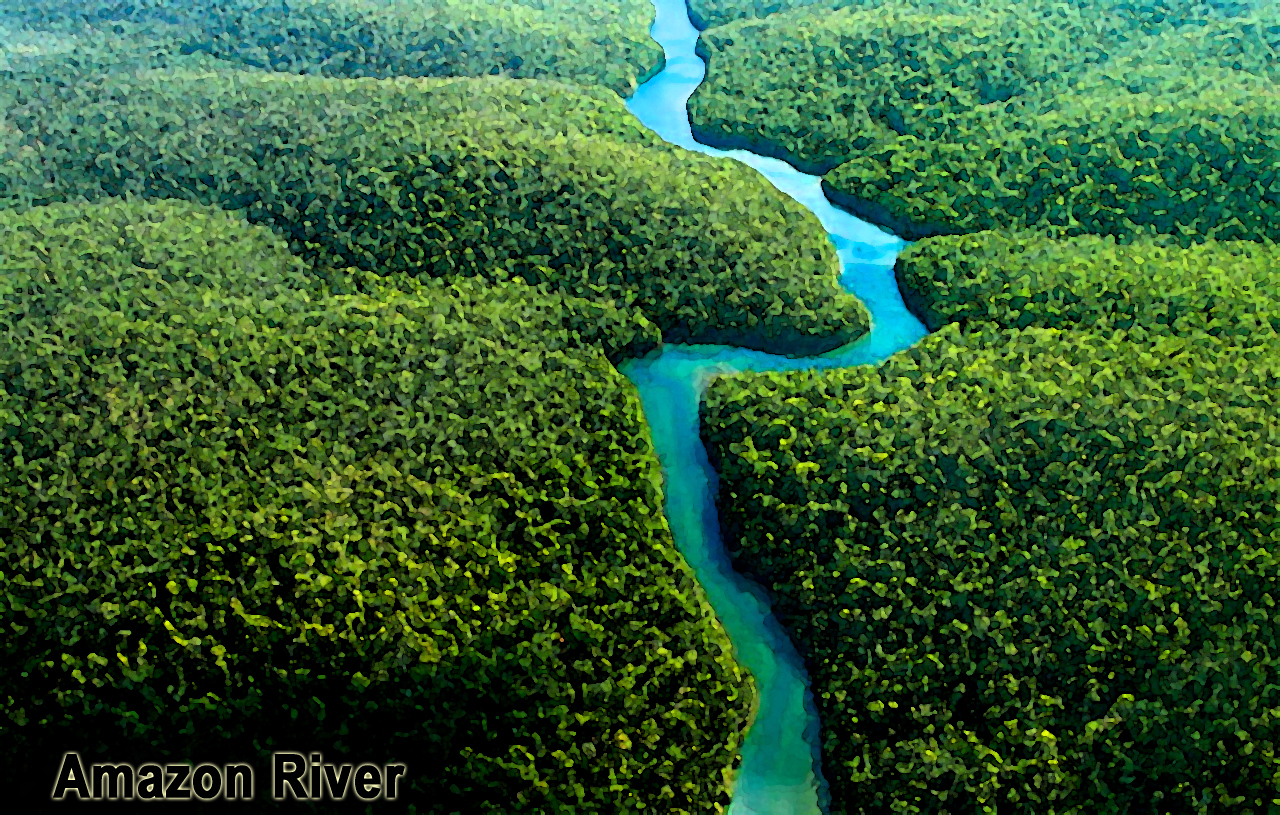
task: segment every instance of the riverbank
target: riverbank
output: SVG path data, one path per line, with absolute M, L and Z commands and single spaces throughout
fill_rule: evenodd
M 800 358 L 786 355 L 802 349 L 769 346 L 774 353 L 719 345 L 681 345 L 668 342 L 660 352 L 621 364 L 620 370 L 636 385 L 663 472 L 665 511 L 678 547 L 689 563 L 732 642 L 735 657 L 753 675 L 759 704 L 743 746 L 732 795 L 731 815 L 816 815 L 826 810 L 829 796 L 821 767 L 820 728 L 804 662 L 772 612 L 768 592 L 736 571 L 723 542 L 716 504 L 718 478 L 708 459 L 701 435 L 700 410 L 705 389 L 714 377 L 737 372 L 839 367 L 875 363 L 919 340 L 926 331 L 903 304 L 893 273 L 893 261 L 904 242 L 834 206 L 824 195 L 820 176 L 804 173 L 779 159 L 742 150 L 725 150 L 698 143 L 689 121 L 686 102 L 705 75 L 705 63 L 695 50 L 699 35 L 682 0 L 654 0 L 658 15 L 651 33 L 665 51 L 665 69 L 639 88 L 626 105 L 640 121 L 669 143 L 710 155 L 731 157 L 754 168 L 775 187 L 812 211 L 826 230 L 839 258 L 842 288 L 862 300 L 871 317 L 871 332 L 858 340 L 818 355 Z

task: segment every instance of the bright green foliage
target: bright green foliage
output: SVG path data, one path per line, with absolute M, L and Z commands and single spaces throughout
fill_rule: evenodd
M 1088 235 L 1058 242 L 1033 233 L 986 232 L 924 240 L 901 253 L 896 271 L 908 302 L 935 334 L 876 368 L 728 377 L 712 383 L 702 428 L 720 475 L 722 524 L 740 567 L 764 580 L 809 666 L 823 726 L 824 772 L 832 787 L 832 812 L 1137 813 L 1268 813 L 1280 804 L 1275 712 L 1276 581 L 1280 576 L 1280 424 L 1272 398 L 1280 382 L 1280 258 L 1271 242 L 1208 242 L 1183 248 L 1170 235 L 1135 239 Z
M 1095 217 L 1089 212 L 1052 211 L 1059 195 L 1092 201 L 1081 172 L 1102 188 L 1134 170 L 1108 146 L 1116 131 L 1154 133 L 1167 123 L 1189 129 L 1207 117 L 1233 118 L 1240 101 L 1271 94 L 1280 75 L 1280 35 L 1274 3 L 1180 3 L 1173 9 L 1147 4 L 893 0 L 872 4 L 850 4 L 834 13 L 823 3 L 704 31 L 699 47 L 709 62 L 708 77 L 689 101 L 694 131 L 707 143 L 746 147 L 788 159 L 808 172 L 827 173 L 828 190 L 837 203 L 907 238 L 1007 225 L 1050 225 Z M 1113 232 L 1124 228 L 1120 215 L 1075 230 Z M 1135 204 L 1140 218 L 1149 205 L 1127 200 L 1121 188 L 1116 208 Z M 1064 139 L 1072 152 L 1055 158 L 1052 146 Z M 1247 122 L 1266 133 L 1269 123 Z M 1140 89 L 1153 97 L 1129 98 Z
M 670 341 L 726 342 L 793 353 L 825 351 L 865 334 L 869 320 L 859 300 L 839 288 L 836 255 L 815 216 L 732 160 L 698 156 L 658 143 L 607 90 L 573 90 L 557 83 L 487 79 L 333 79 L 266 72 L 172 67 L 59 82 L 14 72 L 7 148 L 0 160 L 0 206 L 20 207 L 110 195 L 180 198 L 242 211 L 249 221 L 269 225 L 320 274 L 352 265 L 394 279 L 473 275 L 548 284 L 568 294 L 638 305 Z
M 910 239 L 931 235 L 999 228 L 1035 227 L 1054 235 L 1163 233 L 1176 235 L 1183 244 L 1208 238 L 1224 240 L 1276 238 L 1276 214 L 1280 201 L 1279 156 L 1274 138 L 1280 100 L 1270 82 L 1247 73 L 1203 67 L 1195 77 L 1158 79 L 1159 65 L 1144 71 L 1130 65 L 1112 70 L 1077 89 L 1008 115 L 991 107 L 956 120 L 942 139 L 927 141 L 904 135 L 876 145 L 825 176 L 824 187 L 833 199 Z
M 702 30 L 710 26 L 719 26 L 741 18 L 758 18 L 794 9 L 815 6 L 827 11 L 852 6 L 876 6 L 879 0 L 688 0 L 690 16 L 696 26 Z
M 6 17 L 0 17 L 0 69 L 6 69 L 17 63 L 68 54 L 82 44 L 82 38 L 63 32 L 37 31 L 21 26 L 21 21 Z
M 1070 14 L 1081 11 L 1098 18 L 1108 18 L 1127 27 L 1147 31 L 1217 18 L 1234 18 L 1255 14 L 1274 13 L 1276 0 L 1146 0 L 1140 3 L 1129 0 L 1022 0 L 1016 6 L 1044 14 Z M 813 8 L 819 12 L 849 7 L 872 8 L 885 4 L 885 0 L 688 0 L 691 14 L 699 28 L 722 25 L 743 17 L 758 18 L 795 9 Z M 959 8 L 1011 6 L 1011 0 L 918 0 L 916 6 L 938 12 L 954 11 Z
M 1268 326 L 1248 345 L 1200 334 L 1177 336 L 1136 324 L 1127 331 L 1008 330 L 985 324 L 964 335 L 952 324 L 876 368 L 728 377 L 712 383 L 702 430 L 720 474 L 722 519 L 740 566 L 772 587 L 777 610 L 808 663 L 823 728 L 824 774 L 832 786 L 832 813 L 1182 813 L 1268 813 L 1279 804 L 1276 586 L 1280 576 L 1280 425 L 1273 398 L 1280 381 L 1280 338 Z
M 127 39 L 171 43 L 175 52 L 201 51 L 261 68 L 337 76 L 477 76 L 502 73 L 520 77 L 545 77 L 606 86 L 625 96 L 662 66 L 662 50 L 647 34 L 655 16 L 651 0 L 447 0 L 270 0 L 221 0 L 217 4 L 180 0 L 43 0 L 20 12 L 20 18 L 44 30 L 83 32 L 83 25 Z
M 1105 334 L 1138 326 L 1154 331 L 1186 337 L 1207 335 L 1242 343 L 1268 340 L 1273 330 L 1280 330 L 1280 302 L 1271 295 L 1280 291 L 1280 246 L 1250 241 L 1212 242 L 1179 249 L 1167 237 L 1145 239 L 1121 246 L 1110 236 L 1082 236 L 1059 242 L 1030 233 L 983 232 L 960 236 L 937 237 L 912 244 L 899 255 L 895 270 L 906 302 L 931 331 L 956 321 L 964 329 L 988 322 L 1005 328 L 1039 327 L 1061 329 L 1085 328 Z
M 690 115 L 699 138 L 710 143 L 748 146 L 791 159 L 808 172 L 823 173 L 869 146 L 904 133 L 926 137 L 961 113 L 983 103 L 1007 100 L 1075 62 L 1098 58 L 1098 37 L 1071 37 L 1052 27 L 1025 25 L 1028 16 L 1000 6 L 945 12 L 908 1 L 839 10 L 813 9 L 756 20 L 745 20 L 704 32 L 699 45 L 709 61 L 708 78 L 690 99 Z
M 316 292 L 306 268 L 268 230 L 188 203 L 111 201 L 0 214 L 0 617 L 5 633 L 0 653 L 0 748 L 10 781 L 33 766 L 43 772 L 64 748 L 117 760 L 264 760 L 262 750 L 307 747 L 333 760 L 406 760 L 419 812 L 711 812 L 727 801 L 724 774 L 736 752 L 753 694 L 661 515 L 659 470 L 633 389 L 594 344 L 657 340 L 653 327 L 622 311 L 510 284 L 423 282 L 415 292 L 329 296 Z

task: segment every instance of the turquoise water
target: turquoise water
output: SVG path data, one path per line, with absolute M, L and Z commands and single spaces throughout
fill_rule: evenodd
M 861 298 L 872 315 L 872 331 L 859 341 L 817 357 L 795 358 L 721 346 L 668 346 L 658 355 L 624 363 L 620 369 L 637 387 L 664 473 L 667 515 L 676 542 L 708 594 L 710 602 L 733 643 L 736 657 L 755 678 L 760 699 L 759 710 L 743 746 L 743 762 L 734 787 L 730 815 L 813 815 L 826 809 L 826 788 L 821 775 L 817 718 L 803 662 L 773 614 L 764 590 L 734 571 L 722 542 L 714 500 L 717 482 L 698 432 L 698 406 L 707 384 L 714 375 L 736 372 L 841 367 L 875 363 L 923 338 L 926 329 L 905 308 L 892 275 L 892 264 L 905 242 L 831 205 L 820 190 L 820 177 L 802 174 L 784 162 L 739 150 L 719 150 L 696 143 L 691 134 L 685 102 L 704 77 L 704 64 L 694 51 L 698 33 L 690 22 L 683 0 L 654 0 L 658 16 L 650 33 L 666 53 L 666 68 L 639 88 L 627 105 L 641 121 L 668 142 L 705 154 L 730 157 L 753 167 L 781 191 L 808 207 L 827 231 L 840 256 L 842 271 L 841 285 Z

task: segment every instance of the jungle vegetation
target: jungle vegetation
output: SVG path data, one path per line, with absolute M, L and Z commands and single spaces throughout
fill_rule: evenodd
M 1198 150 L 1214 150 L 1225 121 L 1248 133 L 1249 162 L 1270 150 L 1270 124 L 1264 120 L 1273 101 L 1280 34 L 1272 2 L 1183 4 L 923 2 L 892 0 L 872 6 L 850 3 L 834 13 L 823 4 L 742 19 L 705 31 L 699 45 L 709 62 L 708 79 L 690 101 L 695 130 L 705 142 L 756 149 L 791 160 L 805 171 L 827 174 L 823 184 L 834 201 L 908 239 L 1001 226 L 1065 227 L 1066 231 L 1117 234 L 1139 231 L 1210 234 L 1216 226 L 1225 238 L 1252 238 L 1268 218 L 1266 207 L 1226 182 L 1179 176 L 1187 163 L 1201 163 Z M 1244 196 L 1240 226 L 1220 218 L 1209 186 L 1228 196 Z M 1210 222 L 1193 224 L 1169 210 L 1179 197 Z M 1274 195 L 1265 179 L 1259 197 Z
M 1207 239 L 1275 239 L 1274 213 L 1280 200 L 1274 125 L 1280 99 L 1271 80 L 1210 65 L 1200 67 L 1194 77 L 1164 75 L 1164 67 L 1127 64 L 1091 74 L 1088 88 L 1039 105 L 1020 119 L 978 110 L 950 125 L 945 135 L 933 141 L 898 136 L 841 165 L 823 180 L 832 198 L 878 221 L 893 224 L 909 238 L 996 228 L 1036 227 L 1048 234 L 1174 235 L 1184 243 Z M 920 159 L 929 151 L 927 167 Z
M 423 3 L 406 0 L 218 0 L 209 4 L 180 0 L 43 0 L 19 9 L 14 18 L 25 26 L 63 36 L 115 41 L 128 48 L 147 43 L 164 44 L 177 53 L 203 52 L 245 65 L 287 72 L 353 77 L 510 75 L 516 77 L 561 79 L 581 84 L 605 86 L 625 95 L 662 67 L 663 52 L 647 34 L 655 16 L 650 0 L 594 0 L 589 4 L 565 0 L 453 0 Z
M 752 690 L 662 518 L 659 470 L 632 386 L 609 363 L 659 343 L 659 330 L 639 314 L 606 301 L 576 299 L 522 282 L 437 281 L 337 295 L 272 232 L 219 209 L 186 202 L 113 199 L 0 213 L 0 428 L 5 466 L 0 467 L 0 614 L 6 633 L 0 665 L 0 737 L 8 778 L 45 777 L 67 748 L 104 760 L 241 760 L 301 743 L 346 760 L 412 762 L 411 785 L 399 802 L 429 812 L 623 812 L 660 804 L 670 812 L 702 813 L 726 802 L 725 779 L 751 706 Z
M 1022 5 L 1041 12 L 1072 14 L 1083 12 L 1096 18 L 1109 17 L 1116 24 L 1145 30 L 1164 25 L 1183 25 L 1189 21 L 1193 24 L 1207 17 L 1233 18 L 1273 9 L 1273 0 L 1151 0 L 1139 3 L 1128 0 L 1059 0 L 1051 3 L 1044 0 L 1032 0 Z M 819 13 L 848 8 L 867 9 L 889 4 L 894 0 L 688 0 L 691 17 L 699 29 L 721 26 L 742 18 L 761 18 L 789 11 L 809 9 Z M 919 0 L 916 6 L 943 13 L 1002 5 L 984 0 Z
M 566 293 L 634 305 L 661 328 L 666 341 L 728 342 L 804 354 L 828 350 L 864 334 L 870 321 L 862 304 L 838 286 L 838 259 L 815 216 L 736 162 L 688 154 L 646 133 L 611 92 L 542 81 L 465 78 L 340 79 L 239 69 L 207 56 L 189 56 L 153 68 L 149 57 L 86 76 L 69 66 L 10 70 L 0 92 L 9 99 L 0 157 L 0 209 L 110 196 L 183 199 L 241 211 L 250 222 L 270 225 L 318 272 L 352 265 L 392 278 L 470 276 L 548 284 Z
M 1280 262 L 1273 223 L 1280 194 L 1273 141 L 1279 31 L 1271 4 L 884 3 L 877 4 L 714 5 L 723 23 L 702 33 L 711 79 L 690 104 L 703 138 L 763 148 L 819 173 L 832 200 L 916 243 L 900 253 L 895 270 L 906 304 L 935 334 L 877 366 L 835 371 L 733 375 L 712 382 L 703 411 L 703 435 L 719 475 L 722 526 L 738 566 L 764 582 L 809 667 L 822 726 L 823 767 L 834 812 L 1264 813 L 1278 801 L 1273 658 L 1280 628 L 1274 616 L 1280 447 L 1273 397 L 1280 369 Z
M 44 44 L 6 49 L 0 75 L 0 461 L 0 613 L 7 635 L 0 667 L 0 741 L 15 778 L 75 744 L 113 760 L 270 750 L 263 732 L 344 756 L 429 756 L 410 801 L 437 809 L 708 812 L 721 807 L 754 694 L 662 521 L 660 478 L 634 392 L 611 364 L 675 340 L 717 341 L 804 354 L 830 349 L 866 332 L 866 310 L 835 286 L 835 256 L 815 219 L 746 170 L 665 147 L 630 119 L 617 98 L 658 67 L 649 2 L 215 3 L 197 20 L 178 2 L 58 2 L 22 10 Z M 1268 812 L 1277 796 L 1274 727 L 1277 334 L 1272 143 L 1277 32 L 1268 3 L 693 2 L 711 72 L 690 105 L 704 141 L 747 144 L 822 171 L 833 199 L 913 240 L 896 269 L 908 303 L 937 334 L 876 368 L 722 378 L 709 391 L 702 430 L 720 473 L 722 519 L 739 564 L 768 585 L 812 672 L 834 812 Z
M 413 788 L 399 803 L 429 812 L 709 812 L 723 810 L 755 694 L 663 520 L 660 474 L 634 389 L 612 366 L 674 340 L 729 341 L 808 352 L 838 346 L 867 330 L 866 309 L 837 286 L 836 257 L 814 216 L 732 162 L 700 158 L 662 144 L 628 115 L 618 96 L 655 65 L 640 4 L 441 4 L 433 11 L 362 3 L 292 4 L 289 22 L 231 1 L 194 20 L 179 3 L 67 3 L 24 9 L 22 36 L 0 44 L 0 623 L 6 630 L 0 667 L 0 744 L 15 791 L 47 776 L 64 749 L 79 749 L 88 761 L 237 761 L 305 743 L 335 761 L 412 761 Z M 472 53 L 467 36 L 494 29 L 493 53 Z M 456 39 L 422 41 L 428 21 Z M 476 23 L 480 6 L 512 24 Z
M 824 772 L 833 792 L 832 812 L 1268 812 L 1277 798 L 1273 674 L 1280 481 L 1280 433 L 1272 398 L 1280 379 L 1280 252 L 1271 242 L 1209 241 L 1186 248 L 1165 235 L 1119 244 L 1112 235 L 1049 239 L 1042 233 L 986 232 L 926 239 L 899 258 L 900 282 L 934 335 L 876 367 L 721 377 L 709 389 L 702 430 L 719 474 L 722 524 L 738 565 L 764 582 L 809 666 L 823 730 Z

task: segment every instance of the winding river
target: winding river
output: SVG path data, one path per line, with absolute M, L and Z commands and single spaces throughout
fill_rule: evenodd
M 718 617 L 732 641 L 737 658 L 755 678 L 760 706 L 742 748 L 743 761 L 734 786 L 730 815 L 813 815 L 827 810 L 827 789 L 821 775 L 819 726 L 803 660 L 773 614 L 765 590 L 734 571 L 721 539 L 715 503 L 717 480 L 699 435 L 698 404 L 711 377 L 734 372 L 843 367 L 876 363 L 918 341 L 927 330 L 904 306 L 891 267 L 904 242 L 832 205 L 821 192 L 820 177 L 801 173 L 786 163 L 741 150 L 717 150 L 694 141 L 685 104 L 705 75 L 705 65 L 694 49 L 698 36 L 683 0 L 654 0 L 657 16 L 650 35 L 665 49 L 666 67 L 639 88 L 627 104 L 632 113 L 667 142 L 705 154 L 731 157 L 756 169 L 777 188 L 812 210 L 828 233 L 841 258 L 841 285 L 862 299 L 872 316 L 872 331 L 856 342 L 817 357 L 793 358 L 725 346 L 668 344 L 660 353 L 622 364 L 621 371 L 637 386 L 664 475 L 667 517 L 677 544 L 700 580 Z

